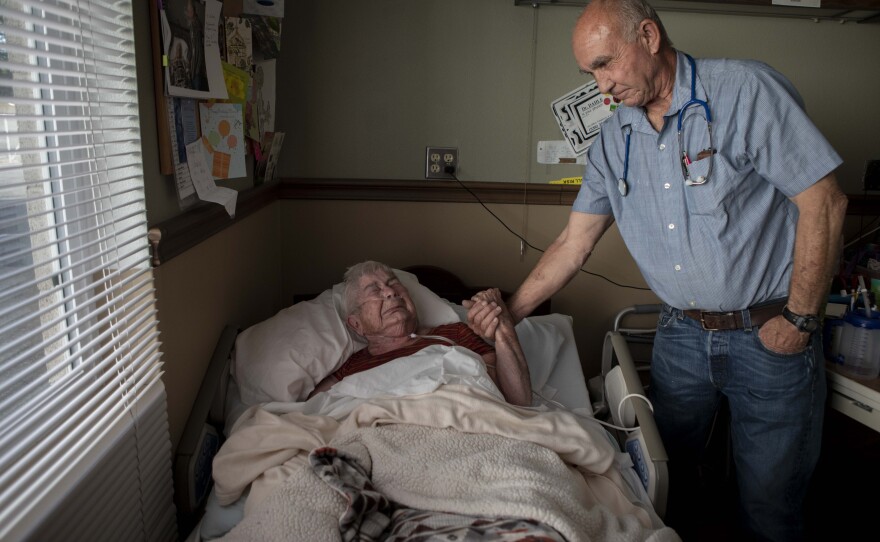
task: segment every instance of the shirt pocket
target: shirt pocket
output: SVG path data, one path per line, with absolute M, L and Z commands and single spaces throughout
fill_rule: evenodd
M 706 183 L 687 186 L 684 188 L 689 215 L 718 216 L 726 213 L 732 195 L 735 175 L 731 175 L 729 169 L 723 162 L 717 154 L 692 162 L 689 167 L 691 179 L 697 179 L 701 176 L 706 178 Z

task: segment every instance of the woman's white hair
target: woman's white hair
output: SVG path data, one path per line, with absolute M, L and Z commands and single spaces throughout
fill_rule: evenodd
M 364 261 L 348 268 L 344 274 L 343 283 L 343 307 L 346 317 L 356 312 L 358 308 L 358 297 L 360 293 L 360 289 L 359 284 L 361 277 L 383 271 L 394 276 L 393 268 L 383 263 L 375 261 Z

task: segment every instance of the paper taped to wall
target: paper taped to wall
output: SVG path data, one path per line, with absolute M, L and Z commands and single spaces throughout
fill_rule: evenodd
M 599 129 L 602 122 L 611 116 L 618 107 L 619 101 L 608 94 L 600 93 L 597 82 L 593 81 L 574 90 L 552 102 L 551 109 L 563 135 L 576 155 L 583 154 L 592 143 L 594 139 L 599 133 Z
M 577 155 L 567 141 L 538 141 L 537 152 L 538 163 L 543 164 L 586 164 L 586 154 Z
M 217 186 L 215 182 L 205 156 L 206 148 L 209 144 L 204 137 L 186 146 L 188 158 L 187 164 L 192 182 L 200 200 L 217 203 L 224 206 L 230 217 L 234 217 L 237 198 L 237 190 Z

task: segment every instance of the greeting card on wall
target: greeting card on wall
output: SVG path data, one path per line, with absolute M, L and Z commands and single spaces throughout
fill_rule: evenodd
M 260 133 L 275 131 L 276 78 L 276 59 L 264 61 L 257 63 L 254 78 L 254 101 L 256 105 L 256 111 L 259 118 L 259 129 Z
M 223 63 L 224 78 L 228 94 L 228 98 L 224 101 L 228 103 L 239 103 L 244 104 L 249 100 L 251 89 L 251 77 L 249 71 L 242 70 L 228 63 Z
M 238 178 L 246 176 L 244 129 L 242 111 L 242 104 L 234 103 L 201 103 L 200 110 L 202 136 L 209 146 L 206 155 L 209 169 L 215 179 Z
M 256 159 L 255 170 L 255 184 L 261 184 L 265 182 L 273 182 L 277 175 L 277 163 L 280 155 L 284 137 L 284 132 L 266 132 L 263 136 L 262 144 L 254 146 L 256 150 L 255 155 Z

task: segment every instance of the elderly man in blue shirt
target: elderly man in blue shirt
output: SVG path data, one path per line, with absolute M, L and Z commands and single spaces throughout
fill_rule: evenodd
M 787 79 L 767 65 L 755 61 L 696 59 L 674 49 L 656 12 L 642 0 L 593 0 L 578 19 L 573 36 L 573 52 L 582 71 L 595 77 L 601 91 L 621 100 L 622 106 L 605 123 L 589 151 L 584 180 L 566 227 L 508 303 L 509 312 L 517 321 L 564 286 L 586 262 L 597 242 L 614 220 L 650 287 L 665 302 L 656 333 L 651 371 L 651 397 L 662 436 L 670 455 L 671 486 L 678 484 L 675 467 L 697 462 L 722 397 L 727 399 L 731 415 L 732 448 L 746 535 L 760 539 L 793 540 L 803 537 L 803 501 L 819 454 L 825 394 L 823 362 L 817 318 L 825 299 L 838 253 L 847 200 L 833 174 L 842 161 L 808 117 L 799 94 Z M 468 322 L 478 332 L 495 318 L 497 308 L 474 304 Z

